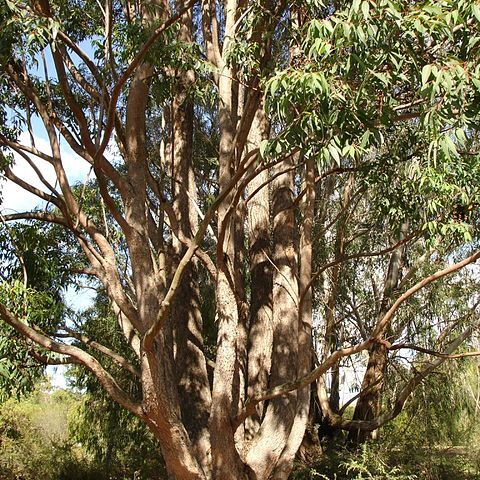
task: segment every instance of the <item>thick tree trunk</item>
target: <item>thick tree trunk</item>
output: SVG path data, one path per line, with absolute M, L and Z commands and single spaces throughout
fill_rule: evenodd
M 298 340 L 298 308 L 299 304 L 296 244 L 296 224 L 292 207 L 293 197 L 293 170 L 278 176 L 273 182 L 273 240 L 274 244 L 273 255 L 274 270 L 273 277 L 273 342 L 270 387 L 295 379 L 297 374 Z M 273 471 L 287 443 L 295 417 L 297 404 L 297 392 L 292 392 L 284 396 L 275 398 L 268 404 L 263 422 L 252 443 L 246 457 L 248 464 L 256 474 L 258 480 L 267 480 Z M 293 165 L 292 157 L 277 166 L 280 173 Z
M 172 388 L 176 380 L 169 350 L 169 342 L 165 340 L 162 332 L 156 339 L 152 352 L 142 352 L 142 371 L 143 408 L 145 413 L 145 420 L 151 431 L 160 442 L 161 451 L 169 473 L 174 479 L 199 480 L 204 480 L 208 478 L 204 473 L 196 458 L 191 440 L 182 420 L 180 405 L 177 389 Z
M 233 400 L 238 398 L 238 394 L 233 389 L 238 367 L 237 350 L 237 330 L 239 326 L 239 317 L 238 300 L 235 293 L 235 275 L 236 245 L 235 222 L 236 216 L 230 210 L 233 194 L 229 193 L 218 209 L 218 229 L 216 302 L 218 327 L 216 365 L 213 381 L 210 427 L 213 479 L 240 480 L 245 478 L 244 466 L 236 449 L 232 419 L 238 404 Z M 223 74 L 219 79 L 219 94 L 220 102 L 219 109 L 220 125 L 219 172 L 218 181 L 221 193 L 226 189 L 232 177 L 234 162 L 233 142 L 235 134 L 234 117 L 232 110 L 232 71 L 225 66 Z M 232 38 L 235 19 L 236 0 L 228 0 L 225 37 Z
M 181 408 L 182 418 L 192 443 L 193 452 L 208 479 L 211 468 L 208 422 L 211 402 L 211 395 L 203 347 L 203 326 L 200 307 L 200 295 L 198 281 L 198 264 L 193 258 L 186 270 L 179 287 L 172 311 L 171 324 L 173 335 L 175 370 Z M 198 228 L 198 213 L 196 207 L 197 198 L 196 185 L 192 162 L 193 148 L 193 104 L 188 95 L 188 90 L 194 81 L 194 71 L 181 71 L 176 74 L 176 91 L 172 106 L 172 142 L 172 155 L 171 166 L 175 209 L 179 219 L 178 227 L 183 238 L 192 239 Z M 192 41 L 192 22 L 190 13 L 181 18 L 180 24 L 179 39 L 184 42 Z M 174 239 L 173 245 L 176 257 L 181 258 L 187 249 L 179 239 Z
M 176 376 L 181 403 L 182 417 L 193 445 L 195 455 L 205 471 L 210 470 L 210 448 L 208 424 L 211 397 L 205 357 L 203 351 L 203 329 L 200 308 L 200 299 L 196 261 L 192 261 L 188 266 L 180 284 L 172 312 L 171 325 L 173 331 L 175 368 Z M 196 197 L 195 185 L 191 163 L 192 149 L 193 108 L 183 94 L 178 94 L 174 100 L 173 111 L 173 162 L 176 200 L 175 204 L 180 215 L 179 229 L 184 238 L 191 238 L 198 227 L 198 216 L 194 204 Z M 174 244 L 176 256 L 181 257 L 187 248 L 177 240 Z
M 250 323 L 248 343 L 248 396 L 252 396 L 257 391 L 265 390 L 268 386 L 268 380 L 270 372 L 273 330 L 272 325 L 272 290 L 273 284 L 270 239 L 270 209 L 268 185 L 268 170 L 264 170 L 249 183 L 249 191 L 251 195 L 255 194 L 248 203 L 249 251 L 249 257 L 251 281 L 250 316 Z M 261 142 L 267 135 L 267 122 L 262 108 L 257 110 L 248 140 L 248 151 L 259 147 Z M 263 402 L 257 406 L 255 414 L 247 419 L 246 426 L 246 440 L 251 440 L 260 426 L 264 406 Z
M 301 377 L 307 374 L 312 368 L 312 289 L 310 283 L 312 272 L 312 231 L 314 215 L 315 193 L 315 168 L 313 160 L 308 160 L 305 167 L 304 180 L 302 186 L 305 192 L 304 200 L 301 205 L 302 215 L 302 221 L 299 246 L 300 257 L 299 280 L 300 297 L 299 302 L 298 333 L 298 353 L 297 376 Z M 293 466 L 293 461 L 299 449 L 305 434 L 309 417 L 311 387 L 307 386 L 298 391 L 295 419 L 286 445 L 275 467 L 273 477 L 277 480 L 287 480 Z

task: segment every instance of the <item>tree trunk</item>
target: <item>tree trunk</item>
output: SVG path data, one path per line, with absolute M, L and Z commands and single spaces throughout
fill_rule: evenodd
M 238 480 L 245 478 L 244 467 L 236 448 L 232 423 L 232 418 L 237 405 L 234 405 L 234 383 L 238 368 L 237 355 L 237 330 L 239 326 L 239 312 L 237 299 L 235 293 L 235 275 L 234 271 L 236 254 L 235 236 L 235 223 L 236 215 L 231 214 L 230 207 L 234 195 L 230 192 L 218 208 L 218 227 L 216 299 L 218 327 L 216 365 L 213 381 L 210 427 L 213 479 Z M 232 111 L 232 70 L 224 66 L 224 73 L 219 79 L 219 94 L 220 102 L 219 109 L 220 125 L 219 170 L 218 182 L 221 194 L 227 187 L 232 177 L 234 165 L 233 141 L 235 136 L 234 115 Z M 228 0 L 227 5 L 226 34 L 227 40 L 233 36 L 236 6 L 235 0 Z
M 381 412 L 382 394 L 384 382 L 384 378 L 388 361 L 388 351 L 384 344 L 378 343 L 374 343 L 369 350 L 369 359 L 362 383 L 361 390 L 361 394 L 356 404 L 353 417 L 353 420 L 371 420 L 379 416 Z M 378 318 L 382 319 L 389 307 L 395 290 L 400 280 L 402 258 L 404 250 L 404 246 L 400 246 L 394 250 L 391 256 L 385 280 L 384 290 Z M 371 432 L 359 430 L 353 430 L 349 432 L 348 440 L 353 444 L 357 445 L 369 440 L 375 440 L 378 435 L 377 429 Z M 400 229 L 399 236 L 399 241 L 404 238 L 408 229 L 408 222 L 403 222 Z M 387 333 L 385 328 L 381 333 L 383 338 Z
M 271 387 L 296 378 L 297 372 L 298 338 L 298 308 L 299 304 L 296 247 L 296 227 L 294 213 L 292 208 L 294 175 L 292 170 L 278 176 L 273 182 L 273 261 L 274 265 L 273 280 L 273 344 L 270 383 Z M 246 457 L 247 462 L 259 480 L 269 479 L 287 443 L 295 417 L 297 404 L 297 392 L 292 392 L 286 395 L 273 399 L 268 404 L 263 422 L 252 443 Z M 288 170 L 293 164 L 293 157 L 277 165 L 277 171 Z
M 199 480 L 204 480 L 208 478 L 204 473 L 196 458 L 192 443 L 182 421 L 179 398 L 176 388 L 172 388 L 176 381 L 169 346 L 162 331 L 156 340 L 152 352 L 142 352 L 142 375 L 143 407 L 146 422 L 155 437 L 159 439 L 161 450 L 169 473 L 174 479 Z
M 301 206 L 302 214 L 302 224 L 300 230 L 300 246 L 299 290 L 300 288 L 298 327 L 298 364 L 297 377 L 301 377 L 310 372 L 312 365 L 312 308 L 313 300 L 310 282 L 312 275 L 312 231 L 314 215 L 315 195 L 315 166 L 313 160 L 309 159 L 306 163 L 302 187 L 305 192 L 305 196 Z M 287 443 L 275 467 L 273 477 L 277 480 L 287 480 L 293 466 L 293 461 L 299 449 L 305 434 L 309 417 L 311 387 L 307 386 L 298 391 L 295 418 Z
M 249 343 L 248 350 L 248 396 L 252 396 L 255 391 L 265 390 L 268 386 L 272 348 L 272 293 L 273 279 L 272 274 L 270 238 L 270 209 L 268 185 L 268 170 L 264 170 L 249 183 L 249 193 L 253 196 L 248 204 L 249 247 L 249 255 L 251 282 Z M 258 109 L 248 139 L 248 151 L 255 148 L 259 148 L 261 141 L 267 136 L 267 123 L 263 109 Z M 256 407 L 256 413 L 247 419 L 246 426 L 246 439 L 251 440 L 260 426 L 264 406 L 263 402 Z
M 171 325 L 173 331 L 175 370 L 180 400 L 182 418 L 192 443 L 193 452 L 208 479 L 211 468 L 208 422 L 211 402 L 211 395 L 203 347 L 203 326 L 200 307 L 200 295 L 198 281 L 198 262 L 192 258 L 181 281 L 172 312 Z M 188 95 L 188 90 L 195 80 L 193 71 L 181 71 L 176 74 L 176 91 L 172 106 L 172 157 L 171 166 L 175 201 L 174 205 L 179 221 L 178 227 L 183 238 L 192 239 L 198 228 L 198 213 L 196 207 L 197 198 L 196 185 L 192 162 L 193 148 L 193 104 Z M 183 42 L 192 42 L 192 26 L 191 13 L 187 13 L 180 21 L 179 39 Z M 181 259 L 187 247 L 175 238 L 173 244 L 176 256 Z

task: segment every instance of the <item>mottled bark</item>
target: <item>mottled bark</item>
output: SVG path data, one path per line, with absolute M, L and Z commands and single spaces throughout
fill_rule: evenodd
M 305 195 L 301 206 L 302 216 L 302 222 L 300 232 L 299 252 L 300 256 L 299 269 L 299 285 L 301 302 L 299 306 L 298 327 L 298 344 L 297 377 L 300 378 L 310 372 L 312 368 L 312 310 L 313 300 L 310 282 L 312 274 L 312 231 L 314 215 L 315 195 L 315 162 L 311 159 L 306 162 L 302 186 L 305 191 Z M 310 401 L 310 385 L 298 390 L 295 419 L 286 445 L 272 475 L 277 480 L 287 480 L 293 466 L 293 461 L 299 449 L 305 434 L 309 417 Z
M 171 315 L 171 327 L 173 334 L 175 370 L 176 382 L 178 386 L 182 418 L 191 441 L 194 455 L 209 479 L 211 469 L 210 458 L 210 440 L 208 426 L 211 398 L 210 388 L 203 348 L 203 326 L 200 307 L 200 295 L 198 281 L 198 262 L 192 259 L 180 282 Z M 175 72 L 176 81 L 175 92 L 171 109 L 171 172 L 174 198 L 174 206 L 178 219 L 179 234 L 184 238 L 191 239 L 198 229 L 197 194 L 193 163 L 193 104 L 188 92 L 195 79 L 192 70 Z M 178 36 L 182 42 L 192 42 L 192 20 L 190 12 L 181 19 Z M 173 241 L 174 254 L 179 258 L 185 254 L 186 247 L 177 237 Z
M 218 328 L 216 366 L 214 373 L 212 393 L 212 404 L 210 416 L 210 429 L 213 478 L 225 480 L 240 480 L 245 477 L 244 466 L 236 449 L 232 421 L 233 411 L 237 406 L 233 400 L 239 397 L 234 390 L 234 382 L 238 366 L 237 357 L 237 330 L 239 326 L 239 313 L 237 299 L 235 293 L 235 276 L 234 271 L 236 251 L 235 246 L 235 216 L 230 213 L 230 205 L 233 199 L 233 193 L 229 193 L 219 207 L 218 216 L 217 272 L 216 300 Z M 220 133 L 218 181 L 221 193 L 227 188 L 232 176 L 234 165 L 234 144 L 235 130 L 234 119 L 237 115 L 232 112 L 232 70 L 223 65 L 223 73 L 219 78 L 219 111 Z M 226 7 L 226 21 L 224 50 L 228 49 L 228 44 L 233 37 L 237 4 L 235 0 L 228 0 Z

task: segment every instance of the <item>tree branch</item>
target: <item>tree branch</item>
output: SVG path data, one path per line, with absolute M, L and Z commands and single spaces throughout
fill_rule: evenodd
M 211 205 L 199 226 L 197 233 L 191 241 L 190 245 L 180 261 L 176 269 L 169 288 L 160 307 L 156 318 L 153 323 L 145 334 L 143 340 L 144 347 L 147 351 L 152 348 L 154 339 L 163 326 L 165 322 L 174 297 L 180 284 L 184 272 L 186 267 L 195 253 L 207 230 L 208 226 L 213 218 L 216 211 L 248 169 L 251 163 L 255 161 L 255 156 L 251 155 L 246 157 L 244 162 L 240 165 L 228 184 Z
M 115 361 L 119 366 L 133 374 L 135 376 L 139 378 L 142 376 L 139 370 L 128 362 L 125 358 L 117 353 L 111 349 L 91 339 L 86 336 L 67 327 L 63 328 L 68 334 L 70 336 L 78 340 L 88 346 L 93 348 L 98 351 L 106 355 Z
M 116 84 L 112 91 L 108 109 L 105 131 L 103 139 L 94 156 L 94 163 L 97 163 L 98 159 L 102 157 L 110 139 L 111 134 L 113 130 L 117 103 L 124 86 L 137 67 L 143 60 L 150 48 L 160 36 L 163 32 L 177 21 L 189 10 L 193 7 L 197 0 L 190 0 L 178 13 L 171 17 L 155 30 L 146 42 L 142 46 L 130 63 Z
M 480 257 L 480 250 L 470 256 L 459 262 L 449 266 L 425 278 L 406 291 L 397 299 L 384 316 L 378 323 L 372 335 L 373 339 L 379 336 L 386 326 L 391 320 L 400 306 L 404 302 L 422 288 L 441 278 L 457 271 L 472 263 L 476 262 Z
M 140 418 L 144 418 L 145 416 L 141 405 L 135 402 L 118 384 L 115 380 L 101 365 L 95 358 L 80 348 L 55 341 L 39 331 L 34 329 L 22 322 L 11 313 L 4 305 L 0 303 L 0 317 L 20 334 L 50 351 L 69 356 L 92 372 L 112 398 L 118 403 Z
M 311 383 L 325 373 L 342 358 L 348 356 L 352 355 L 368 348 L 374 343 L 379 341 L 377 337 L 381 334 L 385 327 L 391 320 L 401 304 L 411 296 L 422 288 L 440 278 L 457 271 L 480 258 L 480 250 L 472 255 L 461 261 L 433 274 L 419 282 L 402 295 L 397 300 L 382 319 L 378 323 L 372 335 L 369 339 L 354 346 L 338 350 L 331 354 L 323 363 L 306 375 L 294 381 L 282 384 L 263 392 L 256 394 L 247 401 L 243 410 L 233 421 L 235 430 L 251 415 L 255 413 L 255 406 L 259 403 L 288 393 L 303 387 Z M 449 354 L 467 337 L 465 331 L 451 346 L 446 353 Z M 380 427 L 373 423 L 367 428 L 373 430 Z M 442 357 L 437 361 L 444 361 L 447 359 Z M 361 427 L 352 427 L 353 430 Z M 463 339 L 457 344 L 459 338 Z M 418 380 L 419 383 L 424 377 Z M 406 401 L 406 397 L 401 406 Z M 466 331 L 470 332 L 471 328 Z

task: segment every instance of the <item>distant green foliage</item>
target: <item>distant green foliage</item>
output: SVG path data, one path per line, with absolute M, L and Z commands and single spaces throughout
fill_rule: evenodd
M 103 409 L 88 396 L 64 390 L 50 391 L 47 384 L 41 384 L 33 393 L 20 399 L 11 399 L 0 405 L 0 480 L 7 480 L 130 480 L 156 480 L 165 478 L 158 449 L 144 427 L 127 413 L 118 407 L 113 409 L 104 404 Z
M 379 440 L 364 444 L 358 449 L 352 451 L 341 446 L 339 441 L 334 447 L 326 446 L 325 451 L 309 466 L 298 464 L 291 480 L 475 480 L 480 478 L 480 428 L 478 424 L 480 386 L 478 381 L 480 368 L 477 360 L 463 359 L 455 363 L 446 364 L 434 374 L 428 377 L 414 392 L 401 415 L 381 429 Z
M 0 262 L 2 266 L 2 277 L 0 281 L 0 301 L 22 321 L 47 333 L 55 331 L 64 322 L 69 311 L 63 300 L 63 295 L 70 282 L 72 274 L 70 269 L 74 269 L 79 263 L 72 253 L 67 254 L 68 235 L 54 226 L 39 228 L 38 224 L 26 222 L 7 226 L 0 224 Z M 31 357 L 32 345 L 5 323 L 0 322 L 0 401 L 13 394 L 19 395 L 28 392 L 34 385 L 36 380 L 41 377 L 44 368 Z M 51 358 L 56 357 L 51 353 L 37 347 L 33 351 Z
M 24 480 L 90 480 L 106 478 L 101 476 L 99 469 L 95 466 L 92 458 L 87 455 L 84 449 L 69 438 L 68 429 L 68 418 L 72 407 L 77 401 L 77 397 L 70 392 L 60 390 L 52 393 L 44 390 L 45 386 L 39 389 L 29 397 L 18 400 L 11 399 L 0 405 L 0 479 L 5 480 L 15 480 L 20 478 Z
M 94 375 L 82 368 L 73 367 L 67 372 L 70 384 L 85 393 L 72 412 L 70 427 L 71 438 L 81 443 L 88 453 L 92 455 L 96 463 L 109 472 L 110 477 L 116 479 L 133 478 L 134 474 L 137 480 L 152 480 L 163 478 L 165 471 L 159 446 L 144 423 L 113 401 L 103 389 Z M 125 357 L 133 366 L 139 362 L 118 330 L 117 321 L 104 294 L 100 293 L 96 298 L 93 306 L 81 314 L 82 330 L 89 338 L 102 338 L 102 343 Z M 129 394 L 135 399 L 141 395 L 138 379 L 118 366 L 108 357 L 102 355 L 101 362 Z M 99 353 L 92 348 L 89 353 L 99 358 Z
M 31 390 L 36 382 L 43 374 L 43 368 L 30 356 L 30 347 L 24 339 L 3 321 L 0 325 L 0 402 L 7 399 L 12 395 L 21 395 Z M 25 323 L 32 325 L 37 325 L 41 328 L 49 329 L 58 322 L 59 318 L 57 314 L 61 313 L 61 308 L 49 294 L 25 287 L 20 281 L 0 283 L 0 301 L 4 304 Z M 44 354 L 50 357 L 55 356 L 37 347 L 36 352 Z
M 379 445 L 364 444 L 356 451 L 352 452 L 346 449 L 342 448 L 338 450 L 329 452 L 312 468 L 307 468 L 299 469 L 292 474 L 291 480 L 420 480 L 421 478 L 412 472 L 410 465 L 406 464 L 396 464 L 387 454 L 383 447 Z
M 159 446 L 144 424 L 139 420 L 105 396 L 98 394 L 84 396 L 72 413 L 70 425 L 70 431 L 71 439 L 81 443 L 83 447 L 103 469 L 113 479 L 134 478 L 140 480 L 159 480 L 167 477 Z

